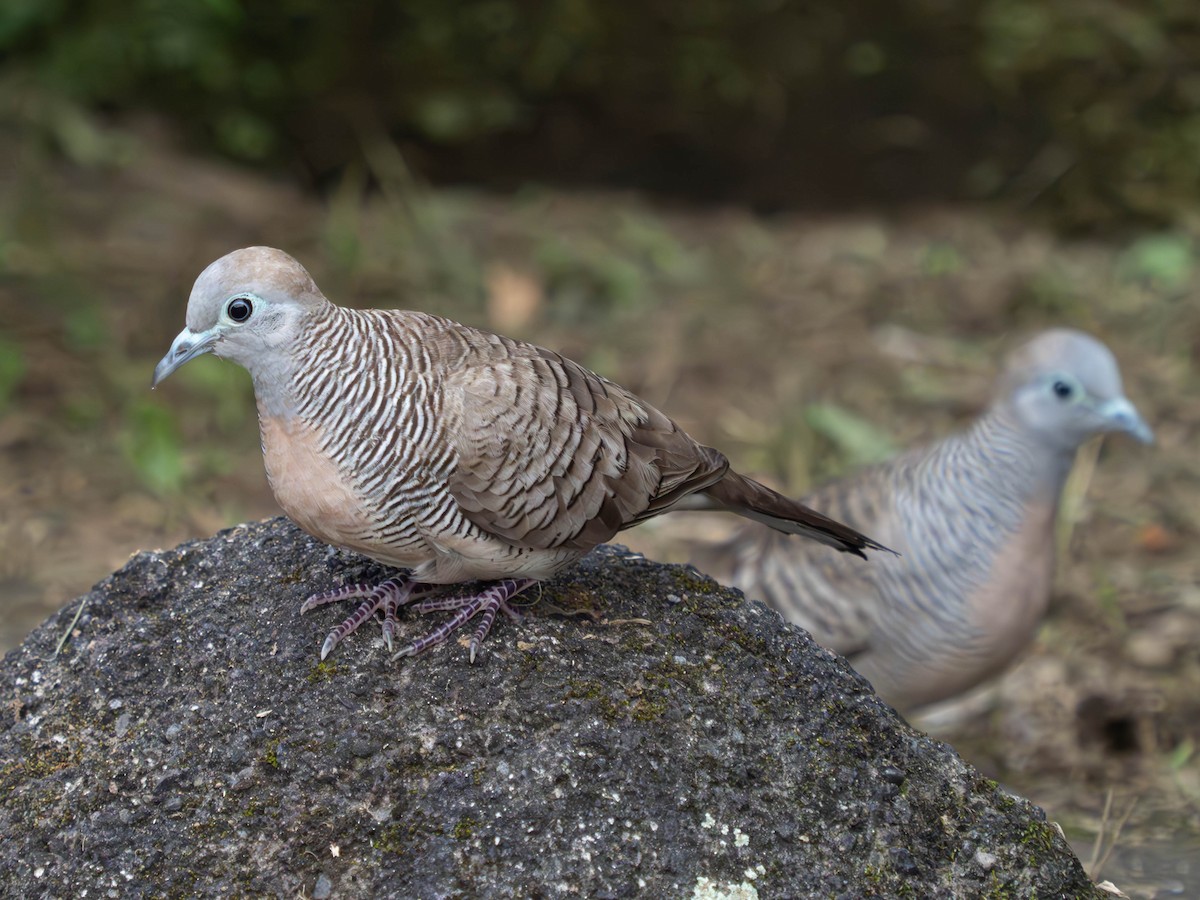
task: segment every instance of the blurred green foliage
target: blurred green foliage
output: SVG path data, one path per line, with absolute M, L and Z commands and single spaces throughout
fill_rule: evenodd
M 0 49 L 13 83 L 38 93 L 37 112 L 58 139 L 85 157 L 115 153 L 46 95 L 105 111 L 157 107 L 198 138 L 232 157 L 290 167 L 316 180 L 326 180 L 366 154 L 363 135 L 374 130 L 396 138 L 424 175 L 509 182 L 593 179 L 775 204 L 854 199 L 1003 196 L 1049 209 L 1067 226 L 1102 226 L 1135 217 L 1177 222 L 1197 200 L 1200 136 L 1200 5 L 1187 0 L 1137 4 L 1095 0 L 873 0 L 855 4 L 790 0 L 649 0 L 635 5 L 584 0 L 416 0 L 335 4 L 304 0 L 257 3 L 217 0 L 9 0 L 0 6 Z
M 0 333 L 0 414 L 5 410 L 25 373 L 26 367 L 21 347 L 14 341 Z
M 178 491 L 185 481 L 185 471 L 181 439 L 174 415 L 169 409 L 148 400 L 131 403 L 125 428 L 122 433 L 122 443 L 127 457 L 144 484 L 156 491 L 167 493 Z
M 1194 244 L 1188 236 L 1177 233 L 1148 234 L 1135 240 L 1118 258 L 1118 271 L 1124 280 L 1151 283 L 1156 287 L 1171 291 L 1182 291 L 1190 281 L 1196 262 Z
M 890 436 L 869 421 L 842 407 L 834 404 L 811 404 L 805 411 L 805 419 L 813 431 L 832 441 L 848 468 L 856 468 L 883 461 L 895 455 L 898 451 Z

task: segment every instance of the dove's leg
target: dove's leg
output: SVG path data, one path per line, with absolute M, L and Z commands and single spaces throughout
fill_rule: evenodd
M 320 606 L 339 601 L 361 597 L 366 598 L 353 614 L 330 632 L 323 643 L 320 656 L 322 660 L 346 637 L 379 611 L 383 611 L 383 638 L 389 650 L 393 649 L 393 638 L 398 626 L 396 615 L 399 608 L 415 601 L 438 589 L 438 587 L 415 582 L 406 577 L 393 577 L 377 585 L 355 584 L 325 593 L 314 595 L 305 600 L 300 609 L 301 614 Z
M 433 631 L 400 649 L 395 657 L 414 655 L 439 644 L 474 617 L 479 616 L 479 623 L 470 643 L 470 660 L 474 662 L 480 645 L 487 636 L 499 611 L 515 621 L 522 616 L 507 602 L 536 582 L 532 579 L 507 579 L 493 583 L 478 594 L 452 597 L 428 597 L 444 586 L 421 583 L 402 576 L 390 578 L 378 585 L 356 584 L 309 597 L 301 606 L 301 614 L 320 606 L 349 599 L 365 597 L 355 612 L 329 633 L 321 647 L 321 660 L 325 659 L 340 642 L 378 612 L 383 611 L 383 638 L 389 650 L 393 650 L 393 638 L 398 629 L 397 611 L 402 607 L 412 605 L 420 612 L 454 610 L 456 615 Z
M 426 599 L 417 604 L 417 611 L 458 610 L 454 616 L 433 631 L 402 648 L 396 653 L 395 658 L 415 655 L 443 642 L 454 632 L 476 616 L 480 616 L 479 623 L 469 645 L 470 659 L 474 663 L 479 647 L 488 634 L 499 612 L 503 612 L 511 619 L 520 619 L 520 614 L 507 602 L 537 582 L 533 579 L 520 578 L 500 580 L 490 585 L 478 594 L 455 597 Z

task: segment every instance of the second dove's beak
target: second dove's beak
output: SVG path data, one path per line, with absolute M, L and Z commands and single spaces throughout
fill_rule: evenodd
M 1099 411 L 1111 425 L 1112 429 L 1127 432 L 1141 442 L 1147 444 L 1154 443 L 1154 436 L 1152 431 L 1131 403 L 1123 397 L 1118 397 L 1101 405 Z
M 155 367 L 151 387 L 154 388 L 182 365 L 198 356 L 211 351 L 218 337 L 217 333 L 213 330 L 196 333 L 186 328 L 174 339 L 170 350 Z

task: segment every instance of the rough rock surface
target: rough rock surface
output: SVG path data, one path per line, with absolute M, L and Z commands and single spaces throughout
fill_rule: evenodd
M 371 622 L 319 664 L 319 643 L 350 607 L 296 614 L 303 595 L 379 571 L 364 560 L 331 550 L 279 519 L 237 528 L 167 552 L 141 553 L 81 600 L 59 612 L 2 661 L 0 759 L 0 895 L 33 897 L 245 896 L 372 897 L 796 897 L 1091 897 L 1094 891 L 1065 842 L 1034 806 L 1002 792 L 941 745 L 908 728 L 843 663 L 772 612 L 682 567 L 661 566 L 608 547 L 544 587 L 540 602 L 519 626 L 501 620 L 475 667 L 456 642 L 414 659 L 392 662 Z M 429 627 L 409 614 L 402 637 Z

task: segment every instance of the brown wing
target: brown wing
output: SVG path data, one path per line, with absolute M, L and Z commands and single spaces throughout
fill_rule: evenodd
M 729 465 L 721 453 L 700 446 L 666 417 L 624 389 L 551 351 L 476 331 L 470 353 L 444 382 L 445 409 L 452 416 L 450 437 L 458 458 L 448 486 L 466 517 L 485 531 L 514 545 L 536 549 L 565 548 L 590 549 L 621 530 L 669 508 L 675 501 L 720 479 Z

